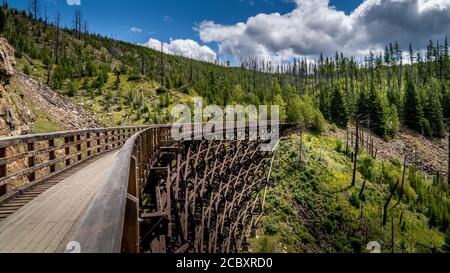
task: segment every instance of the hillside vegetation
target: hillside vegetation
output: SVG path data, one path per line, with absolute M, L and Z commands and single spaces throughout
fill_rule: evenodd
M 343 143 L 327 136 L 316 136 L 308 133 L 303 136 L 292 136 L 282 141 L 276 155 L 276 160 L 273 173 L 273 186 L 267 194 L 265 215 L 262 219 L 258 237 L 252 240 L 250 249 L 254 252 L 367 252 L 366 245 L 372 241 L 380 242 L 383 253 L 426 253 L 448 251 L 450 246 L 450 232 L 444 233 L 448 230 L 450 201 L 446 186 L 446 181 L 427 178 L 413 167 L 405 170 L 405 182 L 402 188 L 398 182 L 402 180 L 403 172 L 402 162 L 396 161 L 377 161 L 366 154 L 362 153 L 358 163 L 357 184 L 351 188 L 352 165 Z
M 23 71 L 41 79 L 62 93 L 79 98 L 97 112 L 107 112 L 109 116 L 100 118 L 108 123 L 121 123 L 164 122 L 170 119 L 165 108 L 190 96 L 201 95 L 206 102 L 221 105 L 234 103 L 280 105 L 282 118 L 292 123 L 304 123 L 297 112 L 288 110 L 301 106 L 303 97 L 308 96 L 324 118 L 344 128 L 350 120 L 358 120 L 385 139 L 395 138 L 402 124 L 429 137 L 443 138 L 445 134 L 445 119 L 450 118 L 450 61 L 447 38 L 443 36 L 444 42 L 429 41 L 426 54 L 409 45 L 409 50 L 394 42 L 386 46 L 384 52 L 371 52 L 365 59 L 358 59 L 338 53 L 334 56 L 321 56 L 313 62 L 306 59 L 295 59 L 289 63 L 277 64 L 262 60 L 246 60 L 238 67 L 230 66 L 229 62 L 215 64 L 164 54 L 142 46 L 114 40 L 78 29 L 61 29 L 59 18 L 53 22 L 32 19 L 32 15 L 14 9 L 2 8 L 0 30 L 16 49 Z
M 60 19 L 50 22 L 35 20 L 25 12 L 3 7 L 0 11 L 0 32 L 16 49 L 17 67 L 21 81 L 11 87 L 11 99 L 24 96 L 24 102 L 32 108 L 33 133 L 64 129 L 64 112 L 73 115 L 83 112 L 83 117 L 92 113 L 93 119 L 83 119 L 79 126 L 117 126 L 139 124 L 167 123 L 171 121 L 170 110 L 177 102 L 191 105 L 193 96 L 202 96 L 205 102 L 223 106 L 230 104 L 279 105 L 281 119 L 311 132 L 302 136 L 294 135 L 282 141 L 276 153 L 272 184 L 267 195 L 265 215 L 262 219 L 258 236 L 250 241 L 250 251 L 258 252 L 364 252 L 369 241 L 379 241 L 383 252 L 441 252 L 450 250 L 450 204 L 448 184 L 443 174 L 432 176 L 437 170 L 430 166 L 428 176 L 421 172 L 425 169 L 409 160 L 404 166 L 402 150 L 392 156 L 384 155 L 388 149 L 380 149 L 380 156 L 371 156 L 359 150 L 355 182 L 353 186 L 353 148 L 346 149 L 342 139 L 328 132 L 330 128 L 335 132 L 344 132 L 347 127 L 354 128 L 356 124 L 377 135 L 376 145 L 397 138 L 403 125 L 415 131 L 440 147 L 439 154 L 443 154 L 443 140 L 446 136 L 446 123 L 450 117 L 450 60 L 447 38 L 443 36 L 444 42 L 430 41 L 425 55 L 411 45 L 406 55 L 398 43 L 394 42 L 386 46 L 384 52 L 372 52 L 363 60 L 337 53 L 333 56 L 319 56 L 317 60 L 295 59 L 289 63 L 277 64 L 261 60 L 247 60 L 236 66 L 226 63 L 208 63 L 166 54 L 141 46 L 119 41 L 77 29 L 60 28 Z M 57 107 L 57 112 L 47 108 L 53 103 L 46 94 L 54 94 L 52 90 L 58 93 L 57 100 L 70 107 Z M 33 90 L 42 90 L 37 94 L 44 99 L 37 107 L 33 107 Z M 447 158 L 438 157 L 440 171 L 444 168 Z M 24 82 L 32 84 L 29 92 L 23 92 Z

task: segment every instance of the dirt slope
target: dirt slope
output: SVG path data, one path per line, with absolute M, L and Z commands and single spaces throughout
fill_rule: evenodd
M 374 145 L 378 152 L 377 157 L 387 160 L 395 160 L 400 159 L 402 163 L 406 155 L 408 167 L 415 163 L 419 170 L 433 176 L 438 172 L 442 175 L 447 175 L 448 169 L 448 140 L 444 139 L 440 140 L 427 138 L 415 132 L 403 127 L 397 138 L 387 142 L 373 135 L 374 141 Z M 329 131 L 329 134 L 340 139 L 346 144 L 346 130 L 338 129 L 334 132 Z M 366 134 L 367 137 L 367 130 L 365 130 Z
M 76 130 L 80 129 L 101 127 L 100 123 L 96 121 L 93 114 L 70 98 L 57 93 L 46 85 L 39 82 L 18 71 L 14 67 L 15 65 L 14 50 L 4 38 L 0 38 L 0 136 L 9 136 L 33 133 L 36 126 L 40 126 L 40 132 L 48 130 Z

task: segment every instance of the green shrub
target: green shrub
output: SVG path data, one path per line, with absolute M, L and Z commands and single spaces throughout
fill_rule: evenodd
M 67 94 L 69 97 L 73 97 L 75 96 L 77 92 L 77 88 L 74 82 L 72 81 L 70 81 L 67 88 Z
M 367 155 L 362 155 L 359 160 L 360 171 L 364 178 L 370 180 L 376 179 L 375 178 L 375 162 L 373 158 Z
M 29 76 L 31 73 L 31 69 L 29 65 L 27 64 L 26 64 L 23 69 L 23 73 Z
M 312 100 L 312 99 L 307 96 L 304 97 L 296 96 L 291 99 L 290 106 L 287 110 L 287 121 L 293 124 L 305 127 L 310 129 L 315 132 L 319 133 L 323 132 L 326 124 L 325 120 L 323 116 Z
M 354 190 L 350 196 L 349 200 L 350 204 L 356 208 L 360 208 L 360 202 L 362 201 L 360 201 L 358 193 L 355 191 Z
M 134 74 L 129 75 L 128 77 L 128 81 L 138 81 L 142 79 L 142 76 L 138 74 L 132 73 Z

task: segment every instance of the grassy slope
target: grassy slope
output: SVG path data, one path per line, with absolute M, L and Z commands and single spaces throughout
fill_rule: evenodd
M 391 234 L 392 216 L 394 216 L 395 252 L 430 252 L 435 247 L 439 250 L 444 243 L 444 234 L 434 228 L 429 228 L 427 216 L 420 212 L 416 194 L 408 183 L 405 188 L 406 202 L 389 211 L 388 224 L 382 228 L 382 208 L 388 197 L 391 187 L 390 182 L 401 176 L 401 167 L 396 164 L 385 162 L 383 166 L 385 177 L 381 183 L 381 162 L 372 162 L 371 174 L 366 174 L 367 170 L 360 169 L 358 173 L 358 182 L 356 187 L 350 188 L 352 173 L 352 164 L 346 155 L 342 144 L 330 137 L 307 135 L 303 138 L 303 149 L 302 158 L 304 163 L 300 163 L 299 153 L 301 140 L 299 136 L 293 136 L 281 142 L 274 171 L 274 185 L 270 190 L 267 197 L 266 214 L 262 219 L 260 235 L 250 243 L 253 252 L 362 252 L 369 241 L 377 241 L 381 243 L 383 252 L 391 252 Z M 367 182 L 362 202 L 358 198 L 364 178 L 362 171 L 370 178 Z M 367 156 L 361 155 L 361 161 L 370 161 Z M 391 204 L 396 204 L 397 194 Z M 403 211 L 402 224 L 399 217 Z M 430 186 L 432 181 L 425 180 Z
M 143 78 L 138 80 L 129 80 L 129 75 L 120 75 L 120 85 L 116 84 L 116 75 L 109 73 L 108 82 L 100 89 L 90 88 L 94 80 L 95 82 L 95 77 L 90 78 L 86 77 L 78 80 L 74 80 L 73 83 L 76 89 L 75 100 L 93 111 L 97 120 L 105 126 L 138 125 L 146 123 L 164 123 L 168 117 L 168 112 L 171 106 L 181 103 L 190 103 L 191 99 L 190 95 L 175 91 L 170 91 L 166 94 L 169 98 L 170 104 L 161 109 L 160 104 L 161 95 L 157 95 L 156 91 L 161 85 L 147 78 Z M 46 81 L 46 71 L 43 64 L 38 60 L 32 60 L 34 65 L 32 68 L 24 57 L 17 60 L 17 69 L 23 71 L 25 66 L 29 67 L 31 77 L 45 83 Z M 140 108 L 150 109 L 141 116 L 137 115 Z M 149 115 L 154 116 L 154 120 L 148 120 Z M 68 92 L 60 89 L 60 93 L 66 94 Z

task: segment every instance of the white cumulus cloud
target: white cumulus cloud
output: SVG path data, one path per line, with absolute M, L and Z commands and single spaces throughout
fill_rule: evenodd
M 232 25 L 223 25 L 210 21 L 203 21 L 197 28 L 200 38 L 204 42 L 218 42 L 220 53 L 245 58 L 255 57 L 265 59 L 273 59 L 288 58 L 294 56 L 303 56 L 316 55 L 322 52 L 328 56 L 338 51 L 357 56 L 367 55 L 369 50 L 378 50 L 383 48 L 387 43 L 397 41 L 406 49 L 411 42 L 415 47 L 423 47 L 428 40 L 442 40 L 450 29 L 450 0 L 366 0 L 349 15 L 336 9 L 329 4 L 329 0 L 296 0 L 296 6 L 294 10 L 286 14 L 275 13 L 269 14 L 258 14 L 242 22 Z
M 204 61 L 213 62 L 217 59 L 217 54 L 213 50 L 207 46 L 198 44 L 197 42 L 189 39 L 176 39 L 171 41 L 168 43 L 163 43 L 164 47 L 164 52 L 170 54 L 182 56 L 199 60 Z M 161 41 L 151 38 L 143 45 L 156 50 L 161 50 Z
M 142 33 L 142 29 L 141 29 L 137 27 L 134 27 L 130 28 L 130 31 L 136 33 Z
M 66 0 L 67 4 L 71 6 L 77 5 L 76 6 L 82 5 L 81 4 L 81 0 Z

